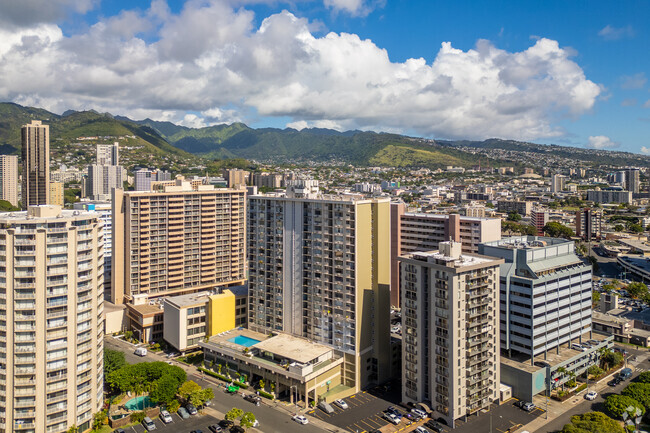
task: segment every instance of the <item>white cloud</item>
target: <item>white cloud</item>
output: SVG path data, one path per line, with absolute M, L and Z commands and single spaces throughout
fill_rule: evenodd
M 588 148 L 599 149 L 608 149 L 619 148 L 620 144 L 612 141 L 609 137 L 601 135 L 602 136 L 589 136 L 588 140 L 589 140 Z
M 628 76 L 621 76 L 621 88 L 627 90 L 642 89 L 645 85 L 647 81 L 644 71 L 636 74 Z
M 307 128 L 319 128 L 330 129 L 338 131 L 344 131 L 346 128 L 341 125 L 341 123 L 336 122 L 329 120 L 308 121 L 300 120 L 301 121 L 291 122 L 286 125 L 287 128 L 292 128 L 297 130 L 301 130 Z
M 563 135 L 557 124 L 564 117 L 578 117 L 592 108 L 603 89 L 586 78 L 580 66 L 571 59 L 572 52 L 543 37 L 521 52 L 507 52 L 482 39 L 475 48 L 465 51 L 454 48 L 450 42 L 443 42 L 432 64 L 419 57 L 392 63 L 386 50 L 354 34 L 330 33 L 320 38 L 313 35 L 310 23 L 285 11 L 266 17 L 257 28 L 253 13 L 245 8 L 233 9 L 227 2 L 188 1 L 181 12 L 174 15 L 162 1 L 155 1 L 149 11 L 137 12 L 129 11 L 102 20 L 84 32 L 65 37 L 57 26 L 41 24 L 15 32 L 0 27 L 0 99 L 40 106 L 58 112 L 68 109 L 95 109 L 136 118 L 148 117 L 192 124 L 209 124 L 251 119 L 243 115 L 289 117 L 288 125 L 412 132 L 443 138 L 489 138 L 533 139 Z M 139 35 L 148 31 L 147 41 Z
M 628 37 L 634 37 L 634 28 L 630 25 L 618 28 L 610 25 L 607 25 L 597 33 L 605 40 L 616 40 Z
M 324 5 L 336 12 L 342 11 L 354 16 L 366 16 L 376 8 L 381 7 L 385 4 L 385 0 L 324 0 Z
M 35 24 L 51 22 L 61 19 L 69 12 L 74 12 L 83 14 L 95 8 L 100 0 L 0 0 L 0 23 L 6 27 L 18 27 L 29 26 Z
M 642 146 L 640 150 L 641 153 L 643 154 L 650 155 L 650 148 L 643 146 Z

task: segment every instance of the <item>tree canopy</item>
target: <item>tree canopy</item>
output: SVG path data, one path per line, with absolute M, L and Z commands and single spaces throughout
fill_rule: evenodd
M 128 365 L 125 359 L 125 356 L 123 352 L 106 348 L 104 350 L 104 370 L 105 376 L 107 376 L 114 371 L 119 370 L 119 369 Z
M 628 285 L 626 289 L 629 295 L 633 298 L 639 299 L 643 297 L 648 294 L 648 288 L 646 284 L 639 282 L 633 282 Z
M 646 383 L 631 383 L 623 389 L 621 393 L 623 396 L 627 396 L 632 398 L 644 406 L 646 410 L 650 408 L 650 384 Z
M 254 424 L 256 419 L 253 413 L 251 412 L 245 412 L 242 416 L 240 422 L 240 426 L 246 429 L 252 427 L 253 427 Z
M 571 423 L 565 425 L 561 432 L 562 433 L 624 433 L 623 427 L 616 421 L 610 418 L 602 412 L 588 412 L 588 413 L 577 415 L 571 417 Z
M 544 233 L 550 237 L 567 238 L 573 237 L 575 235 L 572 229 L 560 223 L 553 221 L 546 224 L 543 228 Z
M 233 421 L 241 417 L 244 413 L 241 409 L 235 408 L 233 408 L 225 414 L 224 417 L 227 420 Z
M 180 385 L 186 380 L 186 372 L 180 367 L 169 365 L 164 362 L 145 362 L 136 364 L 124 366 L 112 372 L 106 376 L 106 381 L 110 387 L 124 393 L 128 391 L 138 393 L 147 392 L 152 393 L 151 398 L 161 398 L 165 399 L 168 394 L 167 389 L 171 387 L 177 390 Z
M 629 407 L 630 408 L 637 408 L 644 412 L 644 406 L 639 402 L 633 398 L 628 396 L 612 394 L 607 397 L 605 401 L 605 408 L 610 415 L 616 418 L 622 418 L 623 413 L 627 411 Z

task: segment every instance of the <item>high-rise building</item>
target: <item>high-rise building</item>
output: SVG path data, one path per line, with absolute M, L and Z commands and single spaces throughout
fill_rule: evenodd
M 63 182 L 59 182 L 51 181 L 49 184 L 50 191 L 49 196 L 49 204 L 58 206 L 63 207 L 64 205 L 64 186 Z
M 0 199 L 8 201 L 13 206 L 18 207 L 18 157 L 15 155 L 0 155 Z
M 97 158 L 96 165 L 119 165 L 119 142 L 115 142 L 111 145 L 103 144 L 97 144 Z
M 589 208 L 586 208 L 576 211 L 576 217 L 575 221 L 576 229 L 576 235 L 588 242 L 595 239 L 600 239 L 602 232 L 602 210 Z
M 2 389 L 0 431 L 11 432 L 65 432 L 75 424 L 83 432 L 90 428 L 93 415 L 101 410 L 103 403 L 103 248 L 102 227 L 95 214 L 76 211 L 62 211 L 57 205 L 29 207 L 27 212 L 0 213 L 0 254 L 2 278 L 0 285 L 3 300 L 0 310 L 3 319 L 0 333 L 2 360 Z
M 483 255 L 505 259 L 505 263 L 501 265 L 500 276 L 501 301 L 500 305 L 501 333 L 501 349 L 511 354 L 523 354 L 529 357 L 532 366 L 534 356 L 542 355 L 546 356 L 550 351 L 559 351 L 561 345 L 570 344 L 572 340 L 583 342 L 583 334 L 591 332 L 592 273 L 591 266 L 585 264 L 574 252 L 574 241 L 554 238 L 530 236 L 518 236 L 480 245 L 479 252 Z
M 566 181 L 566 177 L 562 175 L 557 174 L 553 174 L 551 178 L 551 192 L 554 193 L 560 192 L 564 190 Z
M 400 255 L 417 251 L 430 251 L 438 249 L 440 242 L 451 240 L 462 243 L 463 251 L 469 253 L 478 253 L 478 244 L 501 239 L 501 220 L 497 218 L 484 218 L 463 216 L 456 214 L 442 214 L 414 213 L 406 212 L 406 205 L 402 203 L 391 203 L 391 305 L 400 307 L 399 263 L 398 259 Z
M 102 201 L 110 200 L 111 192 L 114 188 L 123 188 L 123 183 L 126 179 L 126 171 L 121 165 L 101 165 L 95 164 L 87 166 L 87 181 L 86 186 L 87 190 L 86 194 L 91 200 Z
M 104 253 L 104 291 L 105 299 L 110 301 L 111 287 L 112 263 L 112 206 L 110 202 L 101 202 L 81 201 L 73 204 L 73 209 L 97 214 L 103 225 Z
M 279 174 L 263 173 L 258 174 L 254 174 L 252 183 L 254 186 L 270 188 L 279 188 L 282 186 L 283 176 Z
M 625 189 L 634 193 L 640 193 L 640 170 L 636 168 L 628 168 L 624 171 L 625 177 Z
M 111 300 L 114 304 L 132 300 L 137 295 L 146 296 L 150 298 L 209 290 L 218 286 L 242 285 L 245 280 L 245 190 L 217 189 L 209 185 L 198 185 L 193 188 L 189 182 L 179 177 L 173 186 L 169 185 L 157 192 L 114 190 L 112 203 L 113 235 Z
M 238 169 L 223 169 L 223 176 L 227 183 L 227 187 L 232 188 L 246 187 L 250 174 L 250 172 L 244 170 Z
M 49 195 L 50 191 L 49 184 L 50 180 L 49 167 L 49 125 L 42 125 L 41 121 L 34 120 L 29 124 L 23 125 L 21 130 L 22 179 L 21 200 L 23 208 L 27 209 L 28 206 L 49 204 Z
M 630 191 L 624 190 L 617 188 L 612 187 L 601 190 L 587 190 L 587 200 L 596 203 L 631 203 L 633 198 L 633 193 Z
M 151 191 L 154 184 L 154 182 L 158 182 L 171 181 L 171 175 L 168 171 L 156 170 L 143 169 L 139 169 L 134 172 L 134 189 L 137 191 Z
M 402 296 L 402 401 L 416 403 L 425 401 L 430 402 L 435 418 L 442 416 L 452 428 L 456 419 L 479 412 L 499 400 L 500 377 L 499 324 L 497 314 L 499 302 L 498 288 L 499 267 L 503 260 L 472 254 L 463 253 L 460 242 L 440 242 L 440 251 L 416 252 L 400 257 Z
M 497 200 L 497 211 L 503 213 L 509 214 L 510 213 L 515 212 L 522 216 L 522 217 L 529 216 L 533 206 L 533 201 L 509 200 Z
M 390 376 L 390 306 L 389 199 L 365 199 L 353 196 L 328 196 L 315 193 L 313 188 L 299 188 L 294 184 L 287 194 L 249 196 L 248 224 L 249 274 L 249 329 L 261 333 L 279 332 L 309 339 L 315 343 L 329 346 L 344 358 L 341 383 L 353 392 L 374 383 L 382 383 Z
M 543 235 L 543 229 L 545 225 L 549 222 L 549 212 L 547 209 L 539 208 L 533 208 L 531 211 L 531 223 L 536 229 L 538 235 Z

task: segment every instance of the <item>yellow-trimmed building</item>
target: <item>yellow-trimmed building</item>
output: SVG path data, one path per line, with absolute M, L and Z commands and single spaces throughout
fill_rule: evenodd
M 165 298 L 163 306 L 163 339 L 180 352 L 184 352 L 198 348 L 198 343 L 209 337 L 246 325 L 247 315 L 247 286 L 243 285 L 221 290 L 219 293 L 204 292 Z

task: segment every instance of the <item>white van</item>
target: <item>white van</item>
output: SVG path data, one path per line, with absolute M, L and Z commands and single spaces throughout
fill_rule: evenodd
M 138 349 L 137 347 L 134 353 L 136 355 L 143 357 L 147 355 L 147 349 L 142 347 L 139 347 Z

